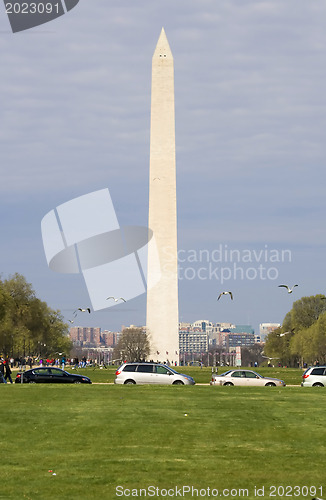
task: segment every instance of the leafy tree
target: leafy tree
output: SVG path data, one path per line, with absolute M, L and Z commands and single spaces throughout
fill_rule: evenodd
M 3 320 L 6 314 L 6 311 L 8 307 L 8 303 L 10 302 L 11 298 L 9 294 L 3 289 L 0 286 L 0 321 Z
M 283 353 L 283 344 L 281 336 L 280 338 L 281 328 L 278 328 L 273 331 L 267 336 L 263 353 L 268 356 L 273 357 L 280 357 Z
M 143 332 L 142 328 L 129 328 L 123 330 L 118 343 L 114 350 L 113 357 L 114 355 L 114 359 L 119 359 L 126 360 L 130 362 L 139 361 L 147 358 L 150 352 L 150 344 L 146 333 Z
M 299 356 L 301 360 L 301 364 L 302 366 L 304 361 L 310 364 L 317 362 L 326 363 L 326 313 L 322 313 L 319 317 L 317 321 L 308 328 L 300 330 L 291 340 L 291 351 Z
M 290 344 L 291 352 L 297 357 L 300 362 L 301 366 L 303 366 L 304 360 L 308 360 L 314 357 L 314 353 L 313 340 L 315 325 L 313 325 L 307 329 L 301 330 L 296 333 L 291 340 Z
M 326 313 L 322 313 L 319 317 L 315 325 L 316 329 L 313 340 L 314 344 L 315 354 L 316 354 L 315 359 L 317 361 L 321 362 L 322 364 L 326 364 Z M 311 360 L 313 362 L 314 360 Z
M 296 366 L 298 361 L 297 356 L 293 354 L 290 348 L 290 340 L 293 334 L 289 333 L 282 335 L 286 331 L 283 327 L 275 330 L 269 334 L 266 340 L 264 350 L 264 355 L 269 357 L 274 358 L 284 366 Z
M 304 297 L 294 302 L 291 311 L 288 312 L 284 318 L 282 328 L 271 333 L 266 340 L 265 348 L 265 352 L 268 356 L 280 358 L 281 363 L 291 366 L 295 366 L 300 363 L 303 365 L 304 361 L 310 363 L 322 359 L 326 362 L 326 301 L 324 295 L 319 294 L 315 296 Z
M 297 330 L 308 328 L 315 322 L 316 322 L 321 314 L 326 311 L 326 301 L 324 295 L 319 294 L 315 296 L 303 297 L 300 299 L 293 303 L 292 309 L 289 314 L 290 314 L 290 328 Z
M 63 318 L 59 311 L 54 311 L 48 307 L 46 303 L 37 298 L 31 284 L 27 283 L 25 279 L 22 275 L 17 274 L 0 282 L 0 350 L 4 356 L 12 356 L 17 357 L 28 355 L 37 355 L 42 354 L 43 356 L 54 355 L 59 351 L 68 353 L 71 347 L 71 343 L 68 337 L 68 326 L 64 323 Z

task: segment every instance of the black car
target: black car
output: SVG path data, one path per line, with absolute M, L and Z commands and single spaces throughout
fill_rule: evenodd
M 16 376 L 15 383 L 74 383 L 76 384 L 85 383 L 92 384 L 91 380 L 87 377 L 82 375 L 75 374 L 71 374 L 59 368 L 49 367 L 40 367 L 22 372 L 18 372 Z

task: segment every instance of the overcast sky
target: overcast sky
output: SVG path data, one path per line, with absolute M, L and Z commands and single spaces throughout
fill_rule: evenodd
M 326 261 L 325 198 L 326 128 L 326 5 L 325 1 L 287 0 L 167 0 L 163 2 L 144 0 L 81 0 L 73 10 L 52 22 L 24 32 L 12 34 L 2 2 L 0 6 L 1 116 L 0 136 L 1 180 L 0 184 L 1 230 L 0 249 L 2 278 L 21 272 L 32 285 L 37 296 L 69 318 L 76 307 L 91 305 L 82 275 L 62 275 L 49 270 L 44 253 L 41 232 L 41 219 L 50 211 L 64 202 L 99 189 L 109 188 L 120 225 L 147 225 L 148 201 L 151 59 L 163 25 L 174 56 L 175 80 L 178 221 L 178 242 L 180 256 L 179 311 L 181 321 L 207 320 L 251 325 L 257 330 L 261 322 L 281 322 L 297 298 L 325 292 Z M 81 326 L 98 326 L 110 330 L 120 330 L 122 325 L 146 323 L 146 294 L 126 303 L 79 318 Z M 277 286 L 282 283 L 299 285 L 291 295 Z M 234 300 L 225 295 L 218 303 L 216 298 L 222 290 L 233 290 Z M 225 279 L 221 284 L 222 266 Z

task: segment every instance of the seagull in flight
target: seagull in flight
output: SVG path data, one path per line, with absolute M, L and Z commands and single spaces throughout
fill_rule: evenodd
M 292 330 L 282 333 L 280 333 L 279 336 L 282 337 L 286 335 L 287 334 L 294 333 L 295 329 L 290 329 Z
M 281 284 L 283 285 L 279 285 L 279 287 L 283 287 L 287 289 L 288 291 L 288 293 L 292 293 L 294 288 L 298 286 L 297 284 L 293 285 L 293 287 L 291 288 L 287 285 Z
M 230 295 L 231 300 L 233 300 L 233 296 L 231 291 L 224 291 L 222 292 L 221 292 L 217 299 L 218 300 L 220 299 L 222 295 Z
M 112 296 L 108 297 L 106 300 L 112 299 L 116 302 L 118 302 L 119 300 L 123 300 L 121 301 L 126 302 L 126 300 L 122 297 L 116 298 Z
M 91 313 L 91 309 L 89 308 L 84 308 L 86 309 L 82 308 L 78 308 L 74 313 L 76 318 L 77 314 L 77 311 L 86 312 Z

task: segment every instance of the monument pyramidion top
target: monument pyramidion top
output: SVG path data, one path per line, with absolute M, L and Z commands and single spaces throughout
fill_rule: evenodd
M 173 60 L 173 56 L 166 35 L 164 28 L 162 26 L 162 28 L 156 47 L 153 55 L 153 59 L 168 59 Z

